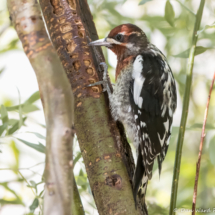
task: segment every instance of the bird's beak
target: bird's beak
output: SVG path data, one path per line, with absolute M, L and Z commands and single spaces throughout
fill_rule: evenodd
M 97 40 L 89 43 L 88 46 L 104 46 L 110 48 L 112 47 L 111 43 L 106 41 L 106 38 L 102 38 L 104 39 Z

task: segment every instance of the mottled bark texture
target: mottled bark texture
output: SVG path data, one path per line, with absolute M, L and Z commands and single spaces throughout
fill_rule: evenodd
M 100 215 L 113 214 L 145 214 L 142 205 L 138 203 L 138 209 L 136 210 L 133 198 L 131 182 L 134 171 L 134 163 L 130 147 L 126 139 L 123 126 L 118 122 L 118 126 L 112 118 L 108 106 L 107 94 L 102 93 L 101 85 L 89 88 L 85 86 L 100 80 L 98 79 L 102 77 L 102 72 L 99 65 L 104 59 L 100 48 L 96 51 L 87 45 L 89 41 L 98 39 L 97 34 L 89 8 L 88 4 L 86 0 L 40 0 L 41 7 L 51 39 L 57 51 L 71 84 L 75 99 L 75 128 L 86 168 L 93 195 Z
M 77 189 L 75 184 L 73 187 L 73 174 L 72 151 L 72 144 L 74 129 L 73 130 L 74 108 L 74 104 L 72 91 L 70 85 L 60 61 L 47 35 L 41 15 L 39 6 L 35 0 L 8 0 L 8 7 L 13 24 L 23 45 L 24 50 L 36 74 L 40 91 L 41 99 L 43 104 L 47 128 L 46 149 L 46 174 L 45 178 L 46 182 L 44 204 L 44 215 L 73 215 L 84 214 L 83 209 L 78 192 L 74 192 Z M 76 199 L 76 205 L 75 207 L 73 200 Z

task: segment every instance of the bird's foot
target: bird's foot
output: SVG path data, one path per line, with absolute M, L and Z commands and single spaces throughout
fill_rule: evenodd
M 108 75 L 107 70 L 108 72 L 108 67 L 106 63 L 104 62 L 100 63 L 101 66 L 103 66 L 104 73 L 103 74 L 103 81 L 101 81 L 88 85 L 88 87 L 96 86 L 97 85 L 101 85 L 102 83 L 103 87 L 103 92 L 108 91 L 109 91 L 108 79 Z

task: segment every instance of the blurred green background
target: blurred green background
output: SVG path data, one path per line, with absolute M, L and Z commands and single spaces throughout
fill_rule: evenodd
M 45 139 L 46 127 L 35 75 L 28 60 L 23 51 L 22 46 L 13 27 L 11 26 L 5 0 L 0 0 L 0 102 L 1 106 L 0 135 L 0 215 L 6 215 L 41 214 L 44 184 L 42 175 L 43 175 L 45 155 Z M 155 164 L 153 177 L 148 186 L 146 200 L 149 207 L 149 215 L 162 214 L 167 215 L 170 199 L 171 187 L 178 128 L 180 122 L 186 75 L 187 54 L 191 41 L 196 12 L 200 1 L 196 0 L 152 0 L 88 0 L 100 38 L 105 37 L 111 29 L 120 24 L 131 23 L 138 25 L 146 34 L 151 42 L 157 46 L 167 57 L 177 82 L 178 98 L 178 107 L 175 115 L 170 147 L 163 165 L 162 173 L 160 178 Z M 177 209 L 191 209 L 196 167 L 202 124 L 210 85 L 215 67 L 215 1 L 207 0 L 205 6 L 199 34 L 198 46 L 195 61 L 188 119 L 183 151 L 177 205 Z M 206 134 L 201 165 L 197 202 L 197 208 L 210 208 L 211 212 L 207 214 L 215 214 L 215 180 L 215 90 L 213 90 L 211 100 L 206 130 Z M 84 205 L 87 214 L 98 214 L 92 197 L 83 162 L 76 139 L 74 145 L 75 176 Z M 109 72 L 113 83 L 116 64 L 116 57 L 108 49 L 103 49 L 107 61 L 109 65 Z M 192 213 L 178 210 L 177 215 L 186 215 Z M 195 214 L 206 214 L 199 211 Z

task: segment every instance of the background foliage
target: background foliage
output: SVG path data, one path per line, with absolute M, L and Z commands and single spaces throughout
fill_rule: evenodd
M 22 48 L 15 31 L 10 25 L 9 16 L 6 6 L 6 0 L 1 0 L 0 5 L 0 102 L 1 106 L 0 133 L 0 206 L 0 214 L 21 214 L 41 214 L 44 182 L 43 178 L 45 143 L 45 126 L 43 114 L 35 77 L 27 59 L 23 53 Z M 158 47 L 167 57 L 177 82 L 178 96 L 178 107 L 175 115 L 174 124 L 169 150 L 163 166 L 161 178 L 158 177 L 157 165 L 155 165 L 153 179 L 149 182 L 146 199 L 149 206 L 149 214 L 167 214 L 170 198 L 172 174 L 173 170 L 176 142 L 181 113 L 184 90 L 186 64 L 190 45 L 197 7 L 199 2 L 195 0 L 190 1 L 176 0 L 167 1 L 163 0 L 88 0 L 100 38 L 105 37 L 112 28 L 123 23 L 134 23 L 144 30 L 150 41 Z M 215 4 L 213 0 L 207 0 L 204 11 L 203 16 L 196 54 L 193 79 L 187 128 L 184 143 L 180 177 L 177 208 L 191 209 L 196 164 L 204 112 L 210 84 L 215 67 L 214 60 L 215 50 L 214 28 L 215 18 Z M 202 159 L 197 204 L 197 208 L 214 208 L 215 190 L 215 108 L 215 93 L 213 89 L 207 125 L 207 132 Z M 75 176 L 87 214 L 97 214 L 88 182 L 84 166 L 79 149 L 77 139 L 74 144 Z M 109 65 L 110 76 L 113 83 L 116 60 L 114 55 L 106 49 L 103 50 Z M 191 214 L 185 212 L 176 214 Z

